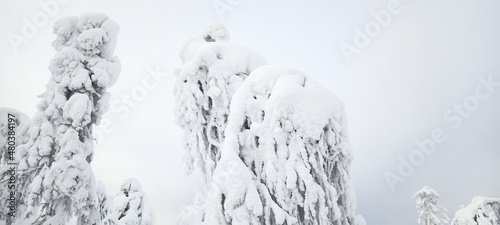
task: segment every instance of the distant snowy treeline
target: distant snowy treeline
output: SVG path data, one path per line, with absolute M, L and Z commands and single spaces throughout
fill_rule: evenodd
M 463 207 L 456 212 L 454 217 L 451 221 L 451 225 L 500 225 L 500 199 L 482 197 L 478 197 L 474 197 L 471 203 L 465 207 Z M 419 212 L 419 217 L 418 222 L 422 225 L 443 225 L 449 223 L 449 219 L 446 213 L 446 209 L 441 206 L 437 205 L 437 199 L 439 198 L 439 194 L 433 189 L 425 186 L 412 197 L 416 201 L 416 205 Z

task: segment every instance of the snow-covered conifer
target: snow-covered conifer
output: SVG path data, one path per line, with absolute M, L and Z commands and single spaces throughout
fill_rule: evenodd
M 97 195 L 99 204 L 99 218 L 100 224 L 105 225 L 113 225 L 117 223 L 114 219 L 113 208 L 113 198 L 106 193 L 105 185 L 101 183 L 103 182 L 98 182 L 96 188 Z
M 118 225 L 154 225 L 154 213 L 152 209 L 149 204 L 148 200 L 145 194 L 141 189 L 140 183 L 135 179 L 131 178 L 124 181 L 119 192 L 114 199 L 114 219 Z
M 327 90 L 300 71 L 288 68 L 269 66 L 262 66 L 253 71 L 233 96 L 224 139 L 221 149 L 221 157 L 213 176 L 213 180 L 207 198 L 205 217 L 205 224 L 246 224 L 292 224 L 315 225 L 337 224 L 348 225 L 364 224 L 363 218 L 355 215 L 355 198 L 349 178 L 349 166 L 352 159 L 348 142 L 346 118 L 342 102 Z
M 38 112 L 34 115 L 29 131 L 29 139 L 27 143 L 19 147 L 20 160 L 18 164 L 18 168 L 20 175 L 19 184 L 26 192 L 22 200 L 27 204 L 27 208 L 19 218 L 32 224 L 48 224 L 53 225 L 66 224 L 73 216 L 77 217 L 78 224 L 86 225 L 99 223 L 99 209 L 95 178 L 90 165 L 93 155 L 92 127 L 98 124 L 102 115 L 107 109 L 110 96 L 106 91 L 116 80 L 120 71 L 120 64 L 117 58 L 113 56 L 118 30 L 118 25 L 104 14 L 96 13 L 91 13 L 76 17 L 69 17 L 61 19 L 54 24 L 54 33 L 58 36 L 53 45 L 57 52 L 49 66 L 52 75 L 40 102 L 37 106 Z
M 446 210 L 444 207 L 437 205 L 437 199 L 439 198 L 439 194 L 433 189 L 427 186 L 426 186 L 414 194 L 413 198 L 416 202 L 416 208 L 418 209 L 419 213 L 418 223 L 424 225 L 441 225 L 448 224 L 449 219 L 446 214 Z
M 214 24 L 201 34 L 187 43 L 179 54 L 184 64 L 180 70 L 174 92 L 176 103 L 175 115 L 177 123 L 185 132 L 184 147 L 186 151 L 185 158 L 189 168 L 189 172 L 192 171 L 195 162 L 201 167 L 205 175 L 205 181 L 209 183 L 214 169 L 220 156 L 220 145 L 224 139 L 224 132 L 229 112 L 229 105 L 233 94 L 253 70 L 265 63 L 265 59 L 259 54 L 245 48 L 228 43 L 229 35 L 225 27 L 220 24 Z
M 472 202 L 464 208 L 459 209 L 456 213 L 451 223 L 453 225 L 496 225 L 500 224 L 500 199 L 482 197 L 478 196 L 473 198 Z

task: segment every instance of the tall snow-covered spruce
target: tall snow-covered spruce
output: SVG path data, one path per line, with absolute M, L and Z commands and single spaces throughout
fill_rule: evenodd
M 177 123 L 184 131 L 185 159 L 191 172 L 196 162 L 204 171 L 206 183 L 210 183 L 213 171 L 220 157 L 220 146 L 225 136 L 224 131 L 229 113 L 229 104 L 234 93 L 252 71 L 256 68 L 266 63 L 265 59 L 257 53 L 248 49 L 228 43 L 229 39 L 229 34 L 224 26 L 220 24 L 212 24 L 203 33 L 187 42 L 179 54 L 184 64 L 178 72 L 178 77 L 174 92 L 176 103 L 175 114 Z
M 97 13 L 83 15 L 79 17 L 67 17 L 56 22 L 54 29 L 57 39 L 52 43 L 57 52 L 49 66 L 52 75 L 40 102 L 37 107 L 38 111 L 33 117 L 29 131 L 29 139 L 26 144 L 20 146 L 18 150 L 20 158 L 18 165 L 20 179 L 18 183 L 25 192 L 21 201 L 28 206 L 17 218 L 25 223 L 54 225 L 67 224 L 73 216 L 77 217 L 78 224 L 86 225 L 93 224 L 100 224 L 99 205 L 96 189 L 96 181 L 90 164 L 93 156 L 93 150 L 92 127 L 99 124 L 101 116 L 107 109 L 110 95 L 106 91 L 116 80 L 121 68 L 118 60 L 113 54 L 119 30 L 118 25 L 105 15 Z
M 444 207 L 437 205 L 437 199 L 439 198 L 439 194 L 433 189 L 427 186 L 426 186 L 414 194 L 413 198 L 416 202 L 416 208 L 418 209 L 419 213 L 418 223 L 422 225 L 443 225 L 448 224 L 449 219 L 446 214 L 446 210 Z
M 342 102 L 327 90 L 301 72 L 294 69 L 270 66 L 263 66 L 253 71 L 233 96 L 230 107 L 224 142 L 221 147 L 221 157 L 214 174 L 207 200 L 205 219 L 205 224 L 252 224 L 353 225 L 365 223 L 361 216 L 355 216 L 355 198 L 349 179 L 349 166 L 352 159 L 348 142 L 346 118 Z

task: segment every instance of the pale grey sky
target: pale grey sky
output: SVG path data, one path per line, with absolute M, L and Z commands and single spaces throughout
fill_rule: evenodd
M 476 1 L 456 0 L 432 1 L 428 0 L 324 1 L 205 0 L 193 1 L 90 1 L 68 0 L 43 22 L 43 8 L 35 1 L 22 0 L 14 2 L 3 1 L 0 10 L 0 106 L 15 108 L 31 116 L 36 112 L 37 95 L 42 93 L 50 76 L 48 65 L 55 52 L 50 44 L 53 38 L 51 25 L 60 17 L 97 11 L 105 13 L 121 26 L 116 53 L 122 63 L 122 72 L 116 84 L 109 90 L 117 110 L 110 110 L 105 117 L 112 128 L 96 146 L 93 167 L 98 180 L 102 180 L 111 194 L 117 192 L 122 181 L 131 176 L 140 180 L 155 209 L 158 224 L 172 224 L 182 205 L 190 204 L 194 195 L 203 189 L 199 175 L 185 175 L 180 142 L 183 132 L 174 124 L 172 87 L 176 78 L 170 74 L 181 64 L 177 55 L 183 44 L 210 23 L 222 20 L 212 5 L 217 3 L 236 2 L 224 16 L 223 21 L 231 34 L 231 42 L 253 49 L 266 57 L 270 64 L 289 65 L 302 70 L 328 88 L 345 102 L 347 109 L 352 150 L 355 158 L 351 168 L 353 185 L 357 195 L 358 213 L 363 215 L 369 224 L 397 225 L 404 224 L 417 224 L 417 214 L 411 196 L 424 185 L 429 185 L 441 193 L 440 203 L 449 209 L 450 218 L 461 205 L 468 204 L 474 195 L 500 197 L 500 138 L 500 86 L 485 87 L 486 80 L 500 81 L 500 2 L 495 0 Z M 144 99 L 135 99 L 136 105 L 128 106 L 122 100 L 139 89 L 144 79 L 149 79 L 151 69 L 167 75 L 159 80 L 157 88 L 149 91 Z M 12 33 L 22 35 L 23 18 L 32 21 L 34 16 L 40 20 L 37 29 L 16 51 L 7 38 Z M 340 47 L 343 43 L 353 46 L 359 28 L 364 34 L 368 25 L 371 41 L 353 54 L 348 63 Z M 418 165 L 390 189 L 384 176 L 389 172 L 399 176 L 398 165 L 412 157 Z M 435 152 L 424 157 L 415 142 L 433 138 L 433 132 L 438 134 Z M 381 26 L 371 13 L 392 10 L 390 21 Z M 461 112 L 459 104 L 466 105 Z

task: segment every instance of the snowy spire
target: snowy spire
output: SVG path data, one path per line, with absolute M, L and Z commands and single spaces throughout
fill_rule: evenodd
M 419 212 L 419 216 L 418 223 L 424 225 L 441 225 L 448 224 L 449 219 L 446 214 L 446 210 L 444 207 L 437 205 L 437 200 L 440 196 L 435 190 L 427 186 L 425 186 L 412 197 L 416 202 L 416 207 Z
M 347 137 L 344 107 L 341 101 L 328 91 L 303 73 L 294 69 L 270 66 L 263 66 L 253 71 L 233 96 L 224 139 L 221 149 L 221 157 L 213 176 L 213 180 L 208 196 L 205 217 L 206 224 L 337 224 L 350 225 L 363 224 L 364 219 L 355 217 L 355 199 L 349 179 L 349 166 L 352 159 Z
M 99 222 L 99 214 L 98 197 L 96 191 L 96 182 L 90 164 L 93 154 L 92 126 L 98 125 L 101 117 L 108 107 L 109 94 L 107 90 L 116 80 L 120 71 L 120 64 L 117 58 L 113 57 L 116 40 L 119 29 L 116 23 L 103 14 L 99 13 L 89 13 L 78 17 L 67 17 L 56 22 L 54 26 L 54 33 L 58 36 L 52 45 L 57 51 L 49 66 L 52 75 L 38 107 L 38 111 L 33 118 L 29 132 L 30 137 L 27 143 L 18 149 L 21 158 L 18 164 L 18 168 L 20 175 L 20 184 L 25 192 L 22 200 L 28 207 L 19 218 L 32 224 L 49 224 L 54 225 L 65 224 L 74 216 L 78 217 L 78 224 L 93 224 Z
M 205 181 L 209 183 L 216 164 L 220 156 L 220 145 L 224 139 L 224 132 L 229 112 L 229 106 L 232 96 L 250 73 L 256 68 L 266 63 L 265 59 L 260 55 L 252 51 L 226 42 L 229 38 L 226 28 L 219 23 L 211 26 L 204 32 L 196 38 L 187 43 L 181 53 L 184 63 L 179 73 L 174 92 L 176 103 L 175 114 L 177 124 L 185 131 L 184 146 L 186 152 L 185 159 L 191 172 L 194 164 L 198 163 L 205 175 Z

